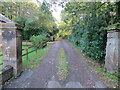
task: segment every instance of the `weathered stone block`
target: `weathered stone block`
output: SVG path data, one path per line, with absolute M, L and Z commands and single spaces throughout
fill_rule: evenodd
M 13 67 L 9 66 L 4 67 L 2 70 L 0 70 L 1 73 L 0 76 L 0 85 L 2 85 L 13 76 Z
M 119 50 L 120 46 L 120 31 L 116 30 L 112 31 L 108 31 L 107 38 L 106 54 L 105 61 L 105 67 L 109 73 L 114 74 L 112 73 L 116 73 L 114 72 L 119 68 L 118 65 L 120 58 L 120 48 Z

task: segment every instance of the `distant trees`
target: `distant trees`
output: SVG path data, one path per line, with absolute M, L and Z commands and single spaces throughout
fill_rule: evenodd
M 13 19 L 20 16 L 24 16 L 26 18 L 35 18 L 36 16 L 36 12 L 38 11 L 38 7 L 35 3 L 31 2 L 0 2 L 1 4 L 1 13 L 10 19 Z
M 50 12 L 48 7 L 47 4 L 43 3 L 38 6 L 34 3 L 32 2 L 13 2 L 15 3 L 11 2 L 0 2 L 2 7 L 2 11 L 0 13 L 1 13 L 10 19 L 14 21 L 22 26 L 22 32 L 23 40 L 29 40 L 33 35 L 35 36 L 39 35 L 46 34 L 49 36 L 49 33 L 53 33 L 55 32 L 54 30 L 56 26 L 56 25 L 53 15 L 52 17 L 52 13 Z

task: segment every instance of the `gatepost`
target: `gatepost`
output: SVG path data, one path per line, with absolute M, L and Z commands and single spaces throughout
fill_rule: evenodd
M 12 66 L 13 68 L 13 74 L 15 75 L 21 73 L 22 69 L 21 71 L 22 67 L 22 43 L 21 30 L 19 26 L 7 18 L 2 15 L 1 14 L 2 19 L 1 17 L 3 23 L 0 23 L 0 29 L 2 33 L 2 45 L 3 61 L 3 66 Z
M 119 68 L 120 68 L 118 64 L 120 60 L 120 29 L 118 29 L 114 28 L 116 29 L 111 29 L 107 30 L 107 42 L 106 51 L 105 64 L 105 68 L 108 70 L 106 71 L 112 74 L 114 74 L 118 69 Z

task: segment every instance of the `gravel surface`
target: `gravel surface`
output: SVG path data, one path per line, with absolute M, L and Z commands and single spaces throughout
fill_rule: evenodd
M 11 84 L 6 85 L 4 88 L 105 88 L 105 85 L 98 79 L 96 75 L 89 70 L 86 64 L 83 60 L 81 55 L 77 51 L 77 50 L 73 48 L 73 47 L 69 45 L 67 41 L 62 40 L 60 41 L 56 41 L 49 50 L 47 54 L 40 64 L 36 69 L 30 71 L 26 71 L 19 77 L 18 78 L 11 81 Z M 64 48 L 65 52 L 66 53 L 69 66 L 68 69 L 68 75 L 67 79 L 63 82 L 59 80 L 58 81 L 57 70 L 57 58 L 58 52 L 60 48 Z

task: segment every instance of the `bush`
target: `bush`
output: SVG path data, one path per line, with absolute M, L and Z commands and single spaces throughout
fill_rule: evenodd
M 33 36 L 29 39 L 32 41 L 34 46 L 36 47 L 43 48 L 45 45 L 46 47 L 46 42 L 49 41 L 49 37 L 48 39 L 46 34 L 42 34 L 44 35 Z
M 107 51 L 105 51 L 107 39 L 107 32 L 103 30 L 100 30 L 102 26 L 106 25 L 104 24 L 105 23 L 101 21 L 103 20 L 99 17 L 94 17 L 96 16 L 90 17 L 91 16 L 87 16 L 83 19 L 86 21 L 84 22 L 89 22 L 85 25 L 83 25 L 76 23 L 76 26 L 74 26 L 74 31 L 70 37 L 69 35 L 69 40 L 76 44 L 77 46 L 81 48 L 81 49 L 85 54 L 93 59 L 97 62 L 99 62 L 104 63 L 105 59 L 105 52 Z M 90 19 L 86 20 L 84 19 L 88 18 Z
M 44 33 L 48 33 L 48 28 L 42 25 L 37 23 L 37 21 L 33 19 L 28 19 L 30 20 L 27 20 L 25 24 L 24 31 L 26 34 L 25 33 L 26 37 L 27 41 L 28 40 L 34 35 L 36 36 Z
M 36 36 L 42 34 L 46 33 L 46 35 L 49 31 L 47 27 L 38 23 L 38 21 L 34 19 L 28 19 L 28 20 L 23 17 L 17 17 L 19 18 L 15 18 L 14 21 L 22 26 L 22 36 L 23 40 L 29 40 L 34 34 Z

